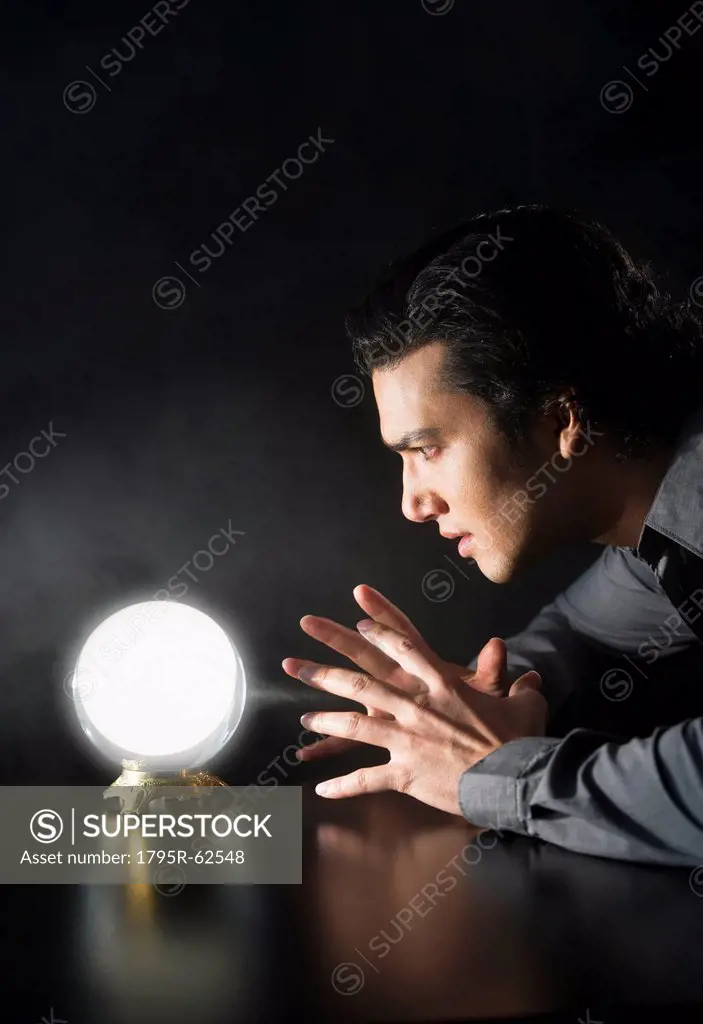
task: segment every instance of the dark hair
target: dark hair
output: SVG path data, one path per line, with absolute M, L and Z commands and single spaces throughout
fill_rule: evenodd
M 690 302 L 676 302 L 660 288 L 648 264 L 635 261 L 603 225 L 574 211 L 562 212 L 543 205 L 526 205 L 479 215 L 430 241 L 410 257 L 392 264 L 367 299 L 347 316 L 346 329 L 352 341 L 355 362 L 363 374 L 395 365 L 411 352 L 438 340 L 447 346 L 439 384 L 445 388 L 478 396 L 488 403 L 498 428 L 512 441 L 520 442 L 531 414 L 545 410 L 556 396 L 572 389 L 581 424 L 604 425 L 618 436 L 621 458 L 644 456 L 654 442 L 674 443 L 686 416 L 703 400 L 703 318 Z

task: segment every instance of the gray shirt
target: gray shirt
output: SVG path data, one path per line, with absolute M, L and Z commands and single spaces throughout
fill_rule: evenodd
M 459 782 L 460 810 L 472 824 L 536 837 L 578 852 L 625 860 L 666 865 L 703 865 L 703 718 L 691 718 L 672 727 L 658 727 L 649 737 L 626 740 L 579 727 L 562 738 L 530 737 L 510 741 L 462 773 Z M 601 687 L 602 693 L 631 685 L 638 669 L 662 657 L 703 643 L 703 408 L 688 420 L 652 505 L 635 548 L 607 546 L 598 560 L 576 581 L 539 612 L 522 633 L 507 639 L 509 678 L 514 679 L 532 667 L 542 674 L 542 690 L 549 704 L 549 723 L 571 693 L 583 687 Z M 593 654 L 612 656 L 612 667 L 603 674 L 593 669 Z

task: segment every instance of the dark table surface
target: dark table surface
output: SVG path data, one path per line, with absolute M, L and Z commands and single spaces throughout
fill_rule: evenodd
M 578 855 L 527 838 L 479 834 L 465 822 L 393 792 L 334 802 L 315 795 L 314 782 L 387 759 L 387 753 L 371 747 L 313 764 L 298 764 L 289 752 L 301 739 L 300 712 L 341 703 L 303 686 L 289 694 L 261 690 L 233 746 L 233 757 L 217 769 L 228 784 L 248 785 L 265 777 L 303 788 L 303 884 L 288 886 L 189 885 L 170 897 L 150 886 L 1 886 L 3 947 L 0 966 L 3 1017 L 18 1024 L 53 1024 L 223 1024 L 234 1021 L 317 1020 L 440 1020 L 539 1017 L 590 1024 L 649 1019 L 674 1021 L 703 1020 L 703 870 L 647 868 Z M 108 785 L 116 772 L 97 767 L 60 732 L 46 743 L 11 734 L 2 753 L 4 785 Z M 682 715 L 669 690 L 643 697 L 642 736 L 656 722 Z M 578 724 L 589 722 L 585 709 L 579 709 Z M 612 705 L 607 725 L 618 726 Z M 632 710 L 621 728 L 632 728 Z
M 558 1019 L 587 1022 L 642 1019 L 641 1005 L 656 1004 L 657 1019 L 700 1019 L 703 996 L 703 871 L 646 868 L 576 855 L 529 839 L 476 832 L 465 823 L 398 794 L 387 793 L 342 801 L 324 801 L 309 780 L 303 783 L 304 879 L 302 886 L 187 885 L 178 895 L 166 896 L 151 886 L 4 886 L 2 985 L 6 1017 L 13 1022 L 66 1021 L 70 1024 L 193 1024 L 217 1024 L 241 1020 L 447 1020 L 558 1014 Z

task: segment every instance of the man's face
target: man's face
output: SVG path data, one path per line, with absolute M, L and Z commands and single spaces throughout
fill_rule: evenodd
M 498 430 L 484 401 L 473 396 L 442 391 L 438 383 L 445 345 L 439 341 L 409 354 L 395 368 L 373 370 L 373 384 L 383 442 L 393 447 L 409 432 L 435 430 L 433 434 L 409 438 L 400 453 L 403 463 L 402 513 L 412 522 L 436 521 L 441 534 L 472 535 L 460 552 L 462 557 L 475 559 L 483 575 L 495 582 L 507 582 L 519 568 L 540 558 L 560 542 L 582 532 L 578 525 L 579 473 L 554 471 L 560 463 L 557 419 L 540 416 L 518 452 Z

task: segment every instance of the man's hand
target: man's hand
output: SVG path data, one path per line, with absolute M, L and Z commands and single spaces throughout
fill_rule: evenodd
M 284 671 L 314 687 L 364 704 L 370 712 L 367 716 L 357 712 L 314 712 L 300 718 L 305 727 L 338 740 L 362 742 L 387 748 L 392 756 L 387 764 L 359 770 L 325 784 L 324 796 L 343 797 L 389 789 L 407 793 L 428 804 L 459 815 L 458 780 L 463 771 L 508 741 L 524 736 L 544 735 L 547 712 L 546 702 L 539 692 L 540 678 L 536 672 L 527 672 L 512 684 L 505 698 L 466 684 L 467 669 L 443 661 L 429 648 L 407 620 L 404 630 L 366 619 L 367 628 L 362 637 L 328 620 L 310 616 L 301 621 L 306 631 L 352 659 L 363 671 L 336 668 L 290 658 L 283 661 Z M 489 668 L 476 667 L 497 691 L 502 657 L 488 650 Z
M 433 653 L 409 618 L 381 593 L 366 585 L 354 587 L 354 597 L 363 611 L 377 622 L 395 629 L 412 640 L 420 651 L 438 659 L 447 677 L 494 696 L 507 696 L 510 685 L 507 679 L 507 653 L 503 640 L 497 637 L 489 640 L 478 655 L 476 671 L 471 671 L 465 666 L 439 659 Z M 370 675 L 399 687 L 408 693 L 419 694 L 425 689 L 421 681 L 407 675 L 372 643 L 353 630 L 326 618 L 309 615 L 301 619 L 301 626 L 305 632 L 348 658 Z M 298 759 L 309 761 L 340 753 L 357 745 L 355 740 L 335 737 L 329 737 L 300 749 Z M 388 717 L 384 711 L 366 705 L 368 714 L 373 717 Z M 284 660 L 283 669 L 297 679 L 297 669 L 288 669 Z

